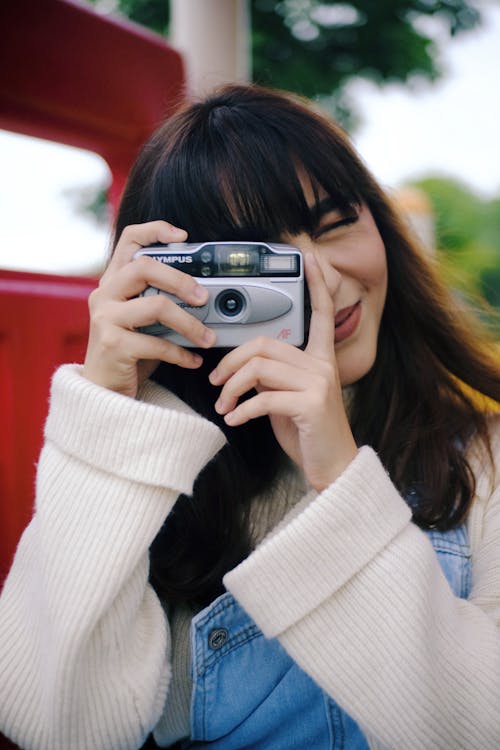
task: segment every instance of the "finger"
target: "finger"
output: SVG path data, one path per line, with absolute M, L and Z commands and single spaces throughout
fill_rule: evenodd
M 281 362 L 289 364 L 303 370 L 311 367 L 311 359 L 296 347 L 267 337 L 257 337 L 232 350 L 221 359 L 216 368 L 209 376 L 210 382 L 214 385 L 221 385 L 229 379 L 234 373 L 238 371 L 249 361 L 254 357 L 259 357 L 271 360 L 275 362 Z
M 114 250 L 108 269 L 114 271 L 131 261 L 135 253 L 143 247 L 158 242 L 162 243 L 179 242 L 184 242 L 187 238 L 187 234 L 184 230 L 173 225 L 165 221 L 159 220 L 140 224 L 128 225 L 123 231 Z
M 148 256 L 142 256 L 133 262 L 127 264 L 115 273 L 102 280 L 99 288 L 105 297 L 123 300 L 129 299 L 138 295 L 148 287 L 153 287 L 172 294 L 186 302 L 196 305 L 205 304 L 208 299 L 208 291 L 204 286 L 197 282 L 195 278 L 177 269 L 167 266 Z
M 198 368 L 202 363 L 203 359 L 200 355 L 170 341 L 146 334 L 120 329 L 114 340 L 109 336 L 105 354 L 113 356 L 113 349 L 127 352 L 129 361 L 137 362 L 148 360 L 163 361 L 190 369 Z
M 266 390 L 243 402 L 224 416 L 224 421 L 231 426 L 239 426 L 251 420 L 264 416 L 275 416 L 288 417 L 292 419 L 296 419 L 298 415 L 297 404 L 297 396 L 295 392 L 279 391 Z
M 314 376 L 304 377 L 304 371 L 288 364 L 259 357 L 255 357 L 237 372 L 226 382 L 215 405 L 216 411 L 221 414 L 227 413 L 233 409 L 241 396 L 254 388 L 261 388 L 273 390 L 296 391 L 303 391 L 310 387 L 314 387 L 312 383 Z
M 305 351 L 316 358 L 330 360 L 334 353 L 335 326 L 334 325 L 335 311 L 333 302 L 320 267 L 315 258 L 312 254 L 306 254 L 305 259 L 306 278 L 308 283 L 311 305 L 311 317 L 308 342 Z
M 137 298 L 124 302 L 114 302 L 108 305 L 106 312 L 115 325 L 132 330 L 159 322 L 166 327 L 180 334 L 195 346 L 205 348 L 213 346 L 216 340 L 216 333 L 207 327 L 200 321 L 188 312 L 179 307 L 174 301 L 164 295 L 157 295 L 150 297 Z

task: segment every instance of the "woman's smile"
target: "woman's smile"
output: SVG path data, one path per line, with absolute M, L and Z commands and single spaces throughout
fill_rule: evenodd
M 357 329 L 361 319 L 362 310 L 361 301 L 360 299 L 356 304 L 341 309 L 335 316 L 335 344 L 339 344 L 343 341 L 351 337 Z

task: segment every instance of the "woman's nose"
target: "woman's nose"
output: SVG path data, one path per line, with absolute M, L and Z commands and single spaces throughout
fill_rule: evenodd
M 314 252 L 315 258 L 322 271 L 327 288 L 333 301 L 340 288 L 342 281 L 342 273 L 334 266 L 325 260 L 324 255 L 320 251 Z

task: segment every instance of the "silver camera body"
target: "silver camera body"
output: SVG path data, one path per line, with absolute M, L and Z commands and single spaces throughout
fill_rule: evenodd
M 291 245 L 260 242 L 229 242 L 173 243 L 142 248 L 134 257 L 146 255 L 195 277 L 209 292 L 208 302 L 202 306 L 193 306 L 164 291 L 149 286 L 140 296 L 165 294 L 210 328 L 214 329 L 217 335 L 216 347 L 235 347 L 259 335 L 263 335 L 298 346 L 304 342 L 304 278 L 303 259 L 299 250 Z M 191 349 L 196 346 L 171 329 L 157 323 L 140 328 L 142 332 L 159 336 Z

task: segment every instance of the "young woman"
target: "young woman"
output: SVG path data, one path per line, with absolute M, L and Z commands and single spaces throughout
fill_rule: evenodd
M 0 605 L 0 729 L 27 750 L 135 750 L 152 734 L 159 747 L 267 748 L 391 748 L 395 750 L 490 750 L 500 744 L 500 421 L 476 394 L 500 401 L 499 362 L 445 289 L 339 128 L 291 96 L 236 84 L 178 112 L 150 139 L 131 174 L 118 215 L 114 255 L 90 302 L 91 328 L 85 364 L 63 366 L 54 377 L 44 448 L 39 463 L 35 514 L 21 541 Z M 295 245 L 304 255 L 309 298 L 307 338 L 302 348 L 259 336 L 231 350 L 218 349 L 215 333 L 164 295 L 138 297 L 148 285 L 175 294 L 188 305 L 203 305 L 208 293 L 193 277 L 149 258 L 133 259 L 142 246 L 188 240 L 278 241 Z M 137 330 L 156 320 L 182 334 L 195 348 L 185 348 Z

